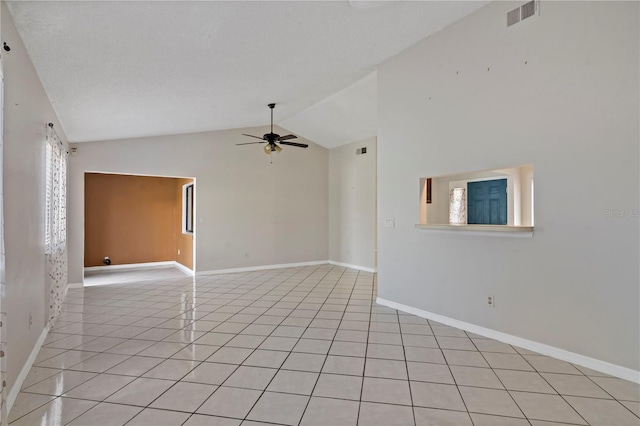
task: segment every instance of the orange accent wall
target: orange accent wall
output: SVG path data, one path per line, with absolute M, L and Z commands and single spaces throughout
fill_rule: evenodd
M 193 235 L 189 234 L 183 234 L 182 229 L 182 207 L 183 185 L 193 182 L 193 179 L 176 179 L 176 196 L 178 208 L 176 216 L 175 228 L 176 232 L 176 261 L 190 269 L 193 269 Z M 195 185 L 194 187 L 194 200 L 196 196 Z M 196 225 L 194 215 L 194 230 Z M 180 254 L 177 253 L 179 249 Z
M 108 255 L 113 265 L 154 262 L 177 260 L 186 266 L 192 267 L 192 247 L 181 233 L 182 195 L 181 189 L 184 179 L 90 173 L 86 173 L 85 181 L 85 266 L 103 266 L 103 258 Z M 177 247 L 179 243 L 181 251 L 181 260 L 177 256 Z M 180 193 L 175 189 L 180 186 Z

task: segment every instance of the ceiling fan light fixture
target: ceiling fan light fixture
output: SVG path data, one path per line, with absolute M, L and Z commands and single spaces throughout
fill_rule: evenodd
M 283 150 L 280 146 L 273 144 L 275 145 L 273 145 L 268 144 L 264 146 L 263 150 L 265 154 L 270 155 L 273 153 L 279 153 Z

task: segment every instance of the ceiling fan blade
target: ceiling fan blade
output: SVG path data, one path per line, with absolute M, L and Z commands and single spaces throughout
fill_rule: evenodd
M 279 140 L 282 141 L 293 139 L 296 139 L 297 137 L 297 136 L 290 134 L 288 135 L 287 135 L 279 137 Z
M 236 144 L 236 146 L 242 145 L 255 144 L 265 143 L 264 141 L 262 142 L 256 142 L 244 143 Z
M 242 135 L 255 138 L 263 140 L 263 137 L 260 137 L 252 135 L 246 134 L 242 134 Z
M 285 145 L 293 146 L 303 148 L 307 148 L 308 146 L 307 144 L 303 144 L 291 142 L 281 141 L 280 144 Z

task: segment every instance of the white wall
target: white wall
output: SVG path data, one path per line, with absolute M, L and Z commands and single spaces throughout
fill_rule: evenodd
M 49 294 L 45 279 L 46 267 L 44 251 L 45 137 L 46 124 L 52 121 L 61 139 L 66 139 L 54 112 L 4 2 L 1 3 L 1 39 L 11 47 L 11 52 L 2 51 L 5 90 L 4 105 L 4 206 L 6 265 L 6 291 L 4 303 L 7 310 L 7 386 L 11 388 L 45 326 Z M 28 325 L 30 313 L 32 317 L 32 326 Z
M 379 296 L 385 299 L 546 344 L 636 370 L 640 368 L 639 220 L 637 216 L 609 217 L 606 209 L 639 211 L 639 81 L 639 4 L 635 2 L 542 2 L 542 13 L 507 29 L 506 12 L 519 4 L 508 2 L 494 2 L 382 64 L 378 70 L 379 120 L 378 148 L 379 228 Z M 498 169 L 516 164 L 533 164 L 535 171 L 535 230 L 533 238 L 506 238 L 493 236 L 426 232 L 414 228 L 419 209 L 416 188 L 420 177 L 452 174 L 464 170 Z M 395 217 L 396 228 L 382 228 L 380 224 L 385 217 Z M 495 294 L 495 309 L 485 308 L 486 295 Z
M 284 152 L 273 156 L 273 165 L 262 150 L 263 145 L 235 146 L 236 143 L 252 142 L 241 133 L 260 135 L 268 132 L 268 128 L 250 128 L 181 135 L 75 144 L 78 152 L 70 157 L 70 184 L 69 238 L 70 283 L 82 283 L 84 247 L 84 173 L 88 171 L 196 178 L 196 272 L 242 267 L 324 260 L 328 259 L 328 150 L 309 142 L 309 148 L 284 147 Z
M 368 268 L 375 269 L 376 231 L 376 138 L 372 137 L 329 150 L 329 259 L 333 261 Z M 367 147 L 367 154 L 356 155 L 356 149 Z

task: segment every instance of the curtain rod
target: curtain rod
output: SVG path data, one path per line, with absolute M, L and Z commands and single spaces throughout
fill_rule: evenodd
M 64 145 L 54 128 L 54 124 L 50 122 L 47 125 L 55 135 L 61 147 L 64 148 Z M 65 150 L 65 152 L 68 156 L 69 152 L 69 151 Z
M 54 124 L 50 122 L 49 124 L 48 122 L 48 127 L 54 132 L 56 137 L 57 137 L 58 141 L 61 146 L 64 146 L 63 142 L 62 142 L 57 134 L 57 133 L 54 128 Z

